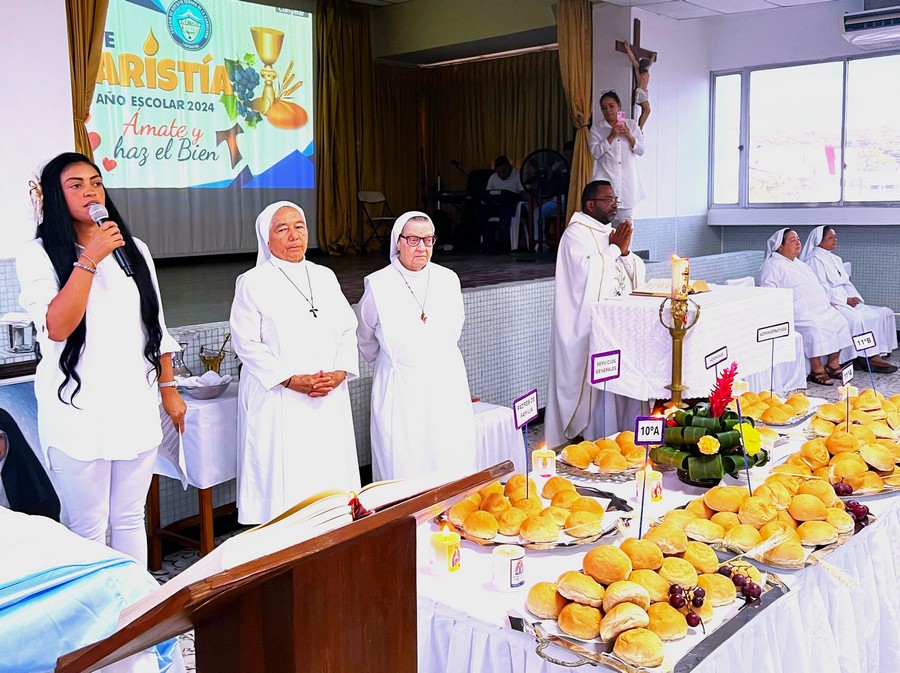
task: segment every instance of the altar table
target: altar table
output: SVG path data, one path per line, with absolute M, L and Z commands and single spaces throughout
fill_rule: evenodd
M 878 519 L 824 559 L 851 578 L 852 586 L 845 585 L 819 564 L 800 570 L 775 570 L 791 591 L 776 600 L 693 669 L 699 672 L 796 673 L 822 673 L 834 671 L 865 673 L 896 671 L 900 657 L 900 495 L 880 495 L 864 500 Z M 418 616 L 419 666 L 420 673 L 548 673 L 565 670 L 538 657 L 534 639 L 510 628 L 505 615 L 511 608 L 526 616 L 524 604 L 528 588 L 538 581 L 553 581 L 565 570 L 580 569 L 583 556 L 590 547 L 541 552 L 526 550 L 526 587 L 511 593 L 500 593 L 492 588 L 490 548 L 463 542 L 460 571 L 448 576 L 435 576 L 427 565 L 428 537 L 435 529 L 426 522 L 419 529 Z M 704 490 L 681 483 L 673 471 L 664 474 L 664 500 L 648 505 L 647 516 L 657 516 L 702 494 Z M 637 513 L 634 482 L 622 484 L 601 483 L 592 485 L 628 498 Z M 790 444 L 775 450 L 776 460 L 796 450 L 804 439 L 795 430 Z M 666 649 L 680 654 L 700 640 L 690 634 L 687 639 L 666 645 Z M 761 483 L 769 470 L 765 467 L 751 470 L 753 485 Z M 546 652 L 560 659 L 574 658 L 553 645 Z M 726 476 L 726 483 L 737 482 Z
M 771 341 L 757 342 L 757 329 L 786 322 L 794 333 L 792 294 L 790 289 L 710 285 L 712 291 L 690 296 L 701 308 L 699 320 L 685 335 L 683 350 L 683 384 L 689 388 L 683 394 L 683 398 L 705 397 L 714 386 L 716 368 L 705 369 L 705 357 L 723 347 L 727 347 L 727 359 L 719 365 L 719 370 L 736 360 L 740 378 L 768 371 L 773 361 Z M 620 376 L 604 384 L 609 392 L 640 400 L 671 399 L 671 392 L 664 387 L 671 383 L 672 341 L 668 331 L 659 321 L 659 311 L 662 297 L 623 296 L 606 299 L 591 305 L 590 354 L 621 350 Z M 789 338 L 774 339 L 774 365 L 795 359 L 794 339 Z M 662 317 L 671 325 L 668 301 Z

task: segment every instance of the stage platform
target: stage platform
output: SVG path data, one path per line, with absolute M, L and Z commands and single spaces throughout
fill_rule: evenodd
M 155 260 L 167 323 L 173 326 L 228 320 L 236 277 L 252 267 L 255 262 L 255 254 L 221 257 L 180 259 L 172 258 Z M 538 262 L 519 261 L 528 258 L 528 253 L 489 255 L 477 253 L 465 254 L 436 250 L 432 260 L 453 270 L 458 274 L 463 288 L 469 288 L 554 277 L 555 267 L 554 253 L 544 254 Z M 311 261 L 330 268 L 336 273 L 344 293 L 352 305 L 362 297 L 364 277 L 386 265 L 388 261 L 387 253 L 370 253 L 357 255 L 335 256 L 327 255 L 318 250 L 311 250 L 307 256 Z

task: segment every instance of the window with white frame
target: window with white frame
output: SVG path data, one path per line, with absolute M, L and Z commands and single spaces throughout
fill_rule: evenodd
M 761 68 L 712 75 L 710 206 L 745 207 L 803 204 L 849 205 L 899 202 L 900 198 L 900 85 L 900 54 L 779 67 Z

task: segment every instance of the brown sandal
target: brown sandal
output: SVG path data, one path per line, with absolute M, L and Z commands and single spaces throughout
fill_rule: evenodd
M 807 377 L 807 381 L 811 383 L 815 383 L 819 385 L 828 386 L 832 386 L 833 383 L 827 372 L 822 371 L 820 372 L 811 372 Z

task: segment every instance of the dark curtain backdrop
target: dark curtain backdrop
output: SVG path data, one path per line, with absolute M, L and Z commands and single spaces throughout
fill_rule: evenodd
M 375 92 L 382 151 L 380 161 L 385 195 L 395 212 L 422 208 L 423 172 L 428 189 L 433 191 L 440 174 L 442 190 L 463 190 L 466 177 L 452 166 L 451 160 L 460 161 L 466 169 L 491 168 L 495 157 L 504 153 L 518 169 L 529 152 L 548 147 L 561 152 L 564 142 L 574 134 L 560 74 L 559 54 L 555 49 L 521 55 L 433 68 L 409 68 L 379 64 L 375 66 Z

